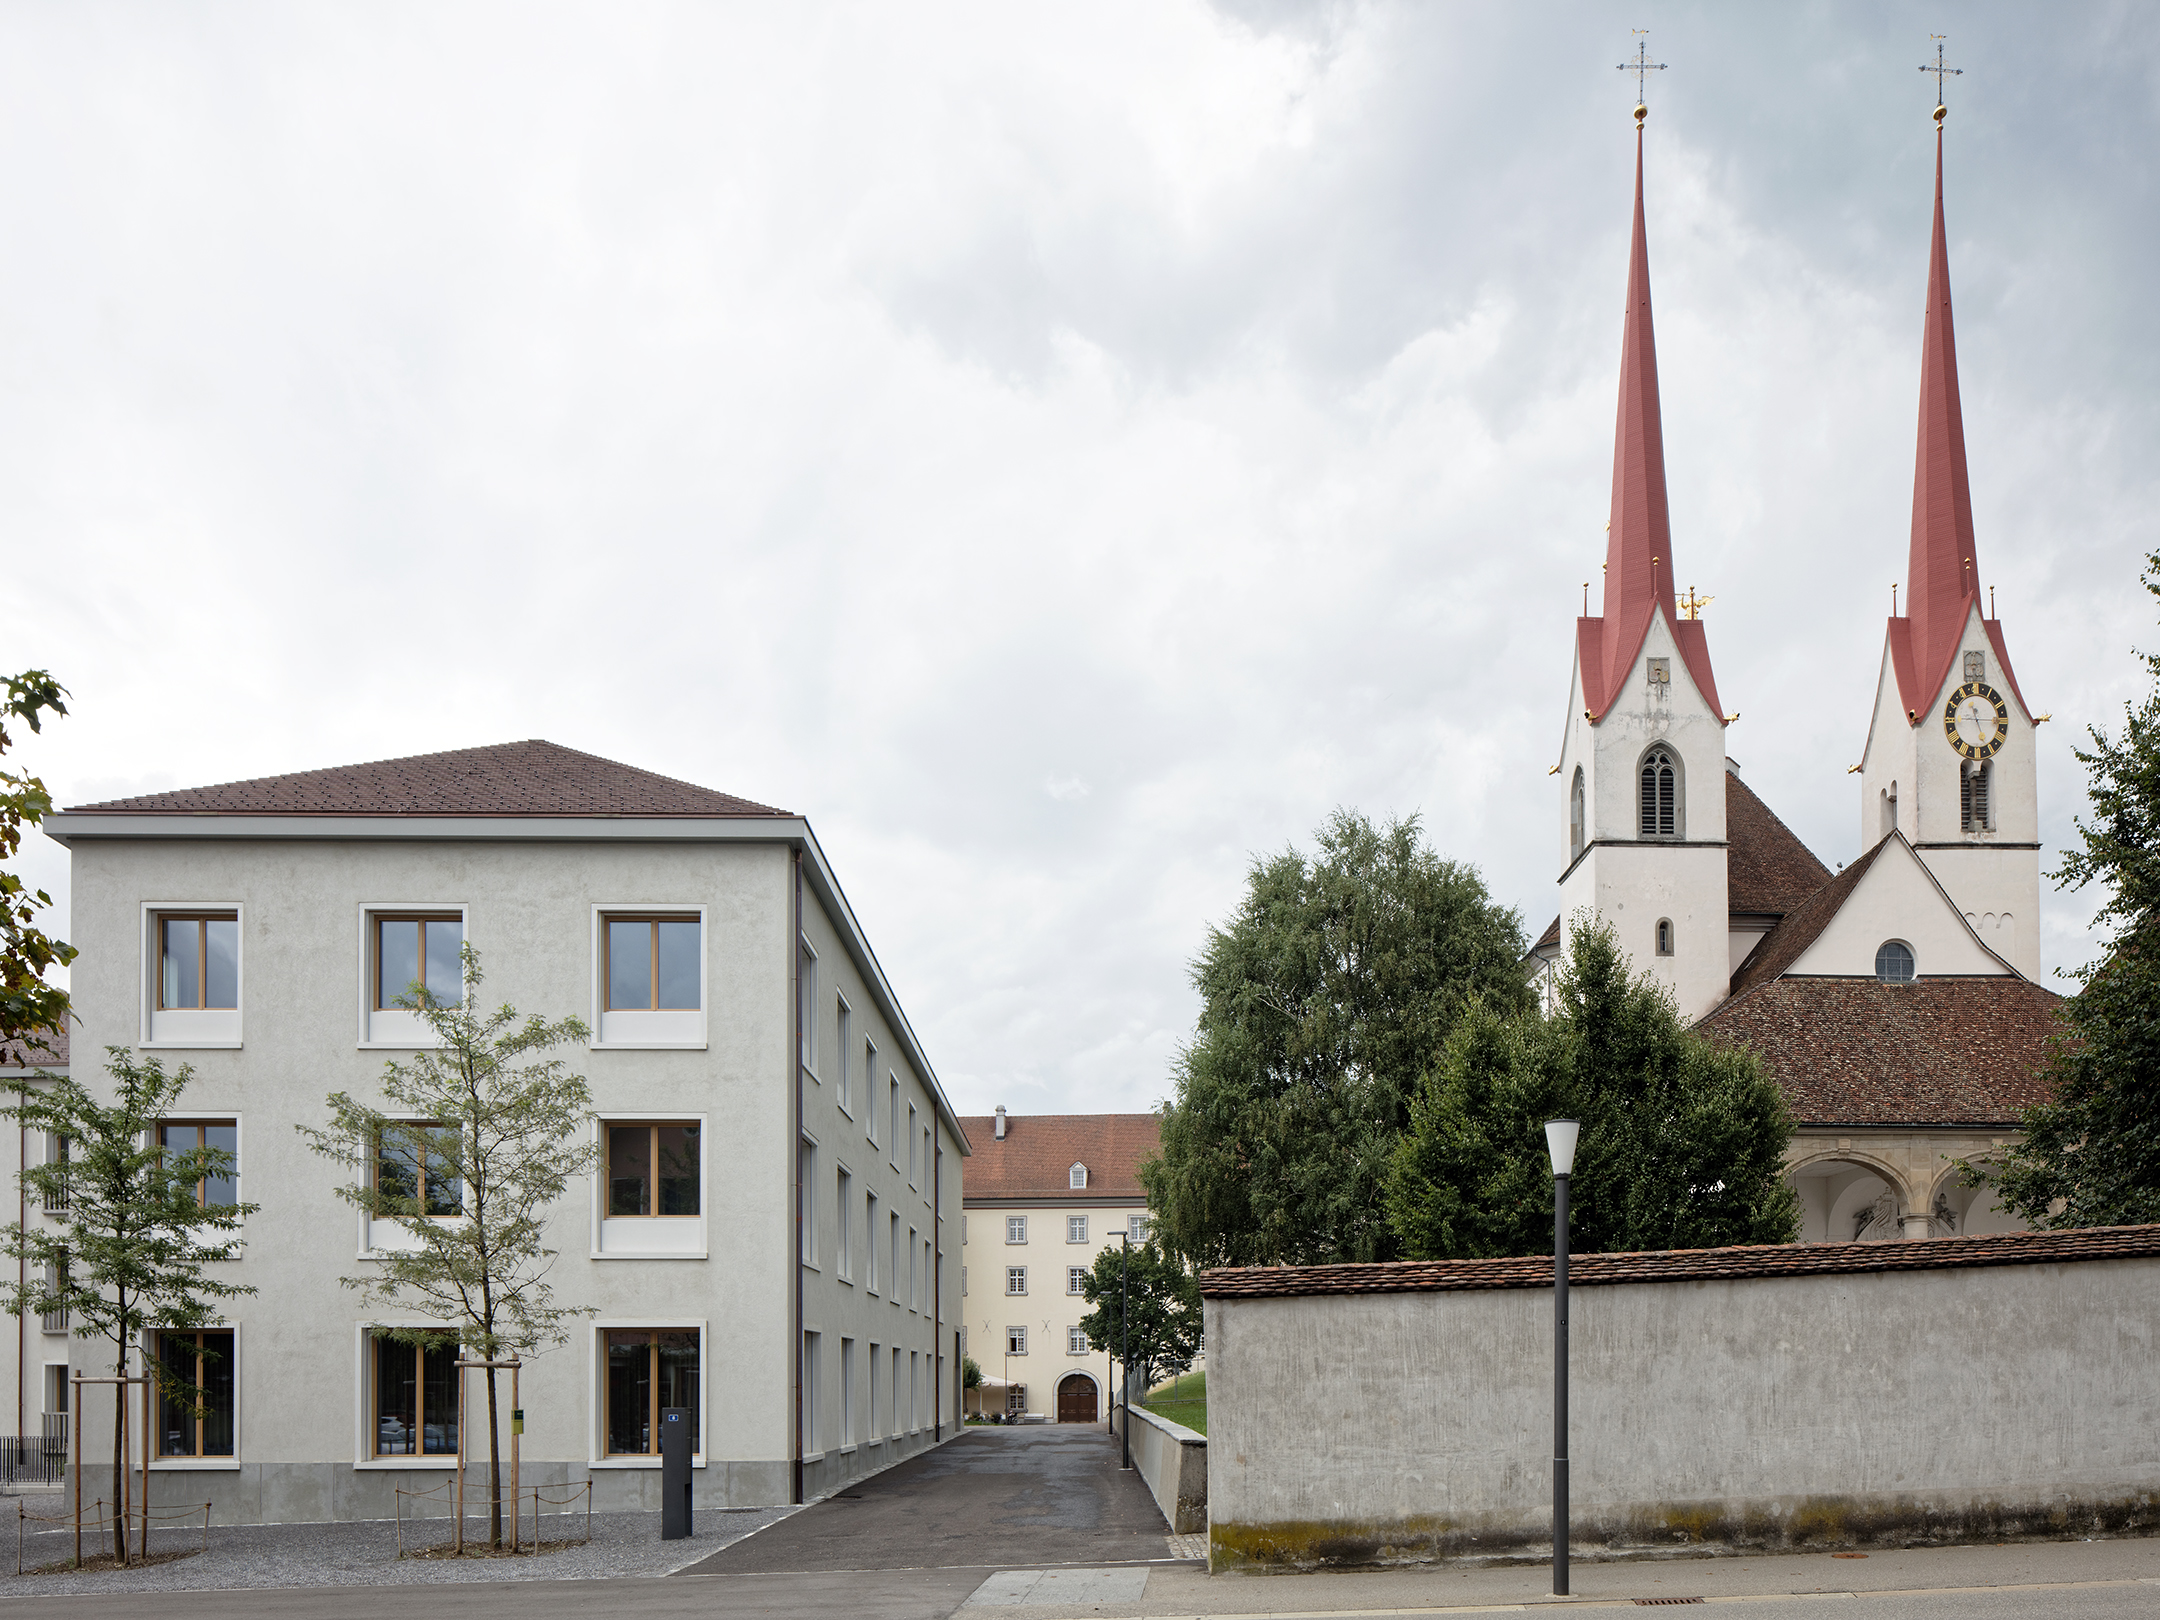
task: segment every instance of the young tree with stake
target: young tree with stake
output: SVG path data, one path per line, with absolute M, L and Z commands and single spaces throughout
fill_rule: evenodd
M 485 1361 L 528 1355 L 567 1341 L 571 1318 L 594 1314 L 593 1308 L 558 1305 L 546 1279 L 558 1252 L 543 1245 L 550 1211 L 572 1179 L 590 1172 L 596 1160 L 589 1087 L 550 1049 L 587 1038 L 588 1028 L 575 1017 L 551 1023 L 505 1005 L 483 1015 L 475 1000 L 483 976 L 479 954 L 469 942 L 461 950 L 464 997 L 450 1005 L 416 984 L 396 1003 L 422 1013 L 438 1044 L 409 1061 L 385 1063 L 381 1109 L 341 1091 L 329 1095 L 329 1128 L 296 1127 L 312 1149 L 356 1172 L 337 1194 L 375 1220 L 402 1227 L 412 1245 L 371 1254 L 369 1274 L 340 1279 L 369 1305 L 397 1312 L 418 1311 L 449 1325 L 438 1330 L 378 1328 L 386 1337 L 423 1346 L 448 1342 Z M 485 1371 L 490 1459 L 490 1545 L 503 1539 L 496 1370 Z

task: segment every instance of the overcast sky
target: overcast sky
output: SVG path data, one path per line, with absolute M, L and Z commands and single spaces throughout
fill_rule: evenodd
M 2159 539 L 2160 9 L 2136 6 L 1270 5 L 300 5 L 0 4 L 0 515 L 9 669 L 47 665 L 74 693 L 74 714 L 18 753 L 66 802 L 537 736 L 808 814 L 951 1095 L 963 1110 L 1126 1110 L 1156 1103 L 1196 1009 L 1186 969 L 1259 853 L 1303 843 L 1334 806 L 1420 815 L 1442 853 L 1476 863 L 1533 932 L 1552 917 L 1567 838 L 1557 759 L 1580 590 L 1602 561 L 1625 273 L 1633 26 L 1653 30 L 1647 192 L 1677 582 L 1715 596 L 1707 634 L 1744 775 L 1827 863 L 1859 852 L 1858 760 L 1908 532 L 1931 175 L 1929 28 L 1950 25 L 1948 218 L 1979 555 L 2040 731 L 2045 862 L 2082 806 L 2081 727 L 2117 723 L 2155 634 L 2137 568 Z M 2092 897 L 2046 893 L 2048 969 L 2084 960 Z M 24 868 L 65 900 L 65 854 L 41 839 Z

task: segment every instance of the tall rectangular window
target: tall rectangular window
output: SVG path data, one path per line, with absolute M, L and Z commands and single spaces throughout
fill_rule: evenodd
M 851 1010 L 845 998 L 836 996 L 836 1020 L 837 1030 L 836 1053 L 836 1101 L 843 1111 L 852 1111 L 851 1067 L 853 1046 Z
M 1067 1217 L 1067 1242 L 1073 1244 L 1085 1244 L 1088 1240 L 1088 1216 L 1083 1215 Z
M 1027 1344 L 1028 1328 L 1024 1325 L 1008 1325 L 1006 1332 L 1006 1354 L 1011 1355 L 1024 1355 L 1028 1353 Z
M 1027 1216 L 1009 1216 L 1006 1220 L 1006 1243 L 1011 1244 L 1025 1244 L 1027 1240 Z
M 1079 1266 L 1068 1266 L 1066 1270 L 1067 1280 L 1067 1295 L 1072 1296 L 1079 1296 L 1084 1294 L 1084 1281 L 1088 1274 L 1087 1268 Z
M 433 1121 L 408 1121 L 386 1127 L 376 1143 L 375 1188 L 391 1215 L 446 1217 L 462 1214 L 462 1182 L 449 1155 L 455 1148 L 458 1130 Z
M 836 1224 L 834 1232 L 835 1244 L 835 1275 L 843 1279 L 852 1279 L 852 1222 L 853 1190 L 852 1177 L 844 1167 L 836 1170 Z
M 917 1126 L 918 1112 L 912 1101 L 908 1106 L 907 1115 L 909 1132 L 907 1177 L 910 1186 L 919 1186 L 921 1181 L 917 1136 Z
M 450 1343 L 419 1345 L 372 1333 L 369 1338 L 373 1391 L 373 1455 L 380 1457 L 454 1457 L 458 1450 L 456 1377 L 457 1347 Z
M 162 1122 L 157 1130 L 158 1145 L 168 1157 L 209 1149 L 220 1150 L 226 1155 L 226 1172 L 205 1177 L 194 1184 L 196 1202 L 204 1208 L 237 1204 L 238 1146 L 237 1124 L 233 1121 L 194 1122 Z
M 1023 1266 L 1010 1266 L 1005 1268 L 1006 1287 L 1004 1292 L 1009 1296 L 1024 1296 L 1027 1292 L 1027 1268 Z
M 804 1264 L 816 1265 L 818 1249 L 815 1220 L 816 1204 L 816 1147 L 809 1139 L 799 1143 L 798 1195 L 801 1259 Z
M 911 1351 L 908 1360 L 908 1426 L 911 1433 L 921 1428 L 919 1417 L 920 1353 Z
M 855 1388 L 855 1364 L 856 1344 L 853 1339 L 843 1337 L 840 1342 L 840 1442 L 843 1447 L 852 1447 L 856 1442 Z
M 415 999 L 414 991 L 424 989 L 430 1002 L 451 1007 L 463 1001 L 461 951 L 464 925 L 462 917 L 378 914 L 371 918 L 373 941 L 373 1009 L 380 1011 L 395 1009 L 402 1000 Z
M 916 1229 L 910 1227 L 908 1233 L 908 1301 L 910 1309 L 918 1309 L 920 1302 L 920 1283 L 916 1260 L 916 1248 L 917 1236 Z
M 607 1213 L 610 1218 L 697 1216 L 701 1211 L 701 1129 L 696 1122 L 660 1123 L 611 1123 L 607 1125 Z
M 821 1334 L 807 1330 L 803 1336 L 802 1395 L 801 1410 L 802 1416 L 803 1446 L 806 1454 L 823 1451 L 820 1418 L 821 1372 Z
M 234 1333 L 230 1330 L 167 1331 L 157 1334 L 157 1351 L 167 1381 L 178 1388 L 160 1388 L 157 1401 L 159 1456 L 171 1458 L 234 1457 L 235 1451 Z
M 865 1040 L 862 1102 L 867 1140 L 876 1145 L 879 1140 L 878 1122 L 879 1114 L 876 1093 L 878 1054 L 874 1041 Z
M 1089 1345 L 1084 1331 L 1075 1325 L 1068 1328 L 1068 1354 L 1072 1356 L 1086 1356 L 1089 1352 Z
M 895 1306 L 901 1305 L 901 1280 L 903 1273 L 903 1255 L 900 1216 L 896 1213 L 889 1215 L 891 1272 L 888 1291 Z
M 866 1374 L 868 1409 L 866 1435 L 872 1442 L 882 1437 L 883 1431 L 880 1426 L 881 1403 L 880 1398 L 881 1365 L 879 1344 L 873 1340 L 868 1347 Z
M 699 1332 L 695 1329 L 606 1329 L 605 1431 L 609 1456 L 658 1456 L 660 1412 L 673 1407 L 688 1408 L 692 1452 L 701 1450 L 699 1407 Z
M 896 1347 L 891 1350 L 891 1432 L 894 1437 L 900 1436 L 901 1403 L 902 1351 Z
M 890 1077 L 889 1082 L 890 1128 L 889 1137 L 890 1161 L 894 1168 L 898 1169 L 902 1140 L 900 1133 L 900 1087 L 897 1077 Z
M 607 1011 L 701 1009 L 701 923 L 697 917 L 609 917 L 605 921 L 605 980 L 608 992 Z
M 866 1216 L 867 1290 L 874 1295 L 880 1289 L 880 1249 L 881 1229 L 879 1217 L 880 1202 L 875 1192 L 866 1194 Z
M 816 1069 L 817 956 L 804 940 L 799 946 L 798 1016 L 799 1020 L 799 1066 L 815 1075 Z
M 158 918 L 158 1009 L 163 1010 L 192 1009 L 238 1009 L 239 939 L 237 913 L 189 915 L 163 915 Z

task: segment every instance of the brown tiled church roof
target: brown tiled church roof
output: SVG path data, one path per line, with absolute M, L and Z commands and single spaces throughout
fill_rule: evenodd
M 1966 1236 L 1906 1241 L 1743 1246 L 1700 1250 L 1578 1254 L 1570 1259 L 1570 1287 L 1804 1275 L 1881 1273 L 2140 1258 L 2160 1255 L 2160 1225 Z M 1554 1259 L 1542 1254 L 1527 1257 L 1295 1267 L 1211 1269 L 1199 1274 L 1200 1292 L 1210 1298 L 1233 1298 L 1551 1288 Z
M 1821 934 L 1890 840 L 1884 839 L 1803 900 L 1763 937 L 1733 978 L 1729 994 L 1736 996 L 1781 976 Z
M 217 814 L 283 816 L 698 817 L 786 816 L 788 812 L 536 739 L 148 794 L 70 808 L 69 814 Z
M 964 1173 L 964 1199 L 1025 1199 L 1079 1203 L 1097 1199 L 1127 1201 L 1145 1198 L 1137 1174 L 1139 1163 L 1159 1148 L 1160 1120 L 1155 1114 L 1071 1114 L 1067 1115 L 1007 1115 L 1007 1136 L 997 1140 L 995 1116 L 966 1116 L 960 1121 L 973 1149 Z M 1069 1189 L 1068 1173 L 1075 1161 L 1088 1166 L 1088 1185 L 1084 1193 Z
M 1765 1061 L 1801 1125 L 2015 1125 L 2020 1109 L 2045 1100 L 2049 1089 L 2042 1072 L 2061 997 L 2019 976 L 1937 977 L 1890 985 L 1871 978 L 1778 978 L 1728 1000 L 1694 1026 L 1700 1034 L 1751 1048 Z
M 1734 913 L 1784 915 L 1795 911 L 1833 875 L 1734 772 L 1726 771 L 1729 910 Z

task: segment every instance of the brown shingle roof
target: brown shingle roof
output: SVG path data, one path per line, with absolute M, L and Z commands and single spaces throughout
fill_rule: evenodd
M 1747 1246 L 1700 1250 L 1576 1255 L 1570 1260 L 1570 1286 L 1966 1268 L 2160 1256 L 2160 1225 L 2136 1226 L 1886 1242 Z M 1200 1291 L 1210 1298 L 1230 1298 L 1550 1288 L 1554 1279 L 1551 1255 L 1512 1258 L 1299 1267 L 1211 1269 L 1199 1274 Z
M 1098 1199 L 1126 1201 L 1145 1198 L 1136 1173 L 1139 1163 L 1159 1147 L 1160 1119 L 1154 1114 L 1077 1114 L 1032 1116 L 1008 1115 L 1006 1138 L 997 1140 L 995 1116 L 968 1116 L 960 1121 L 974 1150 L 964 1170 L 964 1201 L 1018 1199 L 1080 1203 Z M 1075 1161 L 1088 1166 L 1088 1186 L 1084 1193 L 1069 1190 L 1068 1173 Z
M 1699 1033 L 1750 1048 L 1761 1056 L 1781 1087 L 1796 1118 L 1803 1124 L 2013 1125 L 2021 1109 L 2046 1099 L 2048 1087 L 2041 1073 L 2061 997 L 2029 980 L 2009 976 L 1924 978 L 1896 986 L 1868 978 L 1800 977 L 1769 981 L 1721 1005 L 1695 1026 Z
M 1887 837 L 1803 900 L 1763 937 L 1731 980 L 1730 994 L 1736 997 L 1756 986 L 1777 978 L 1818 938 L 1889 841 Z
M 64 1027 L 58 1031 L 46 1031 L 29 1040 L 0 1043 L 0 1068 L 66 1068 L 70 1059 L 70 1038 L 68 1030 Z
M 1831 877 L 1830 872 L 1734 772 L 1726 771 L 1729 909 L 1734 913 L 1785 914 L 1795 911 Z
M 72 808 L 69 813 L 216 814 L 283 816 L 701 817 L 786 816 L 788 812 L 536 739 L 155 793 Z

